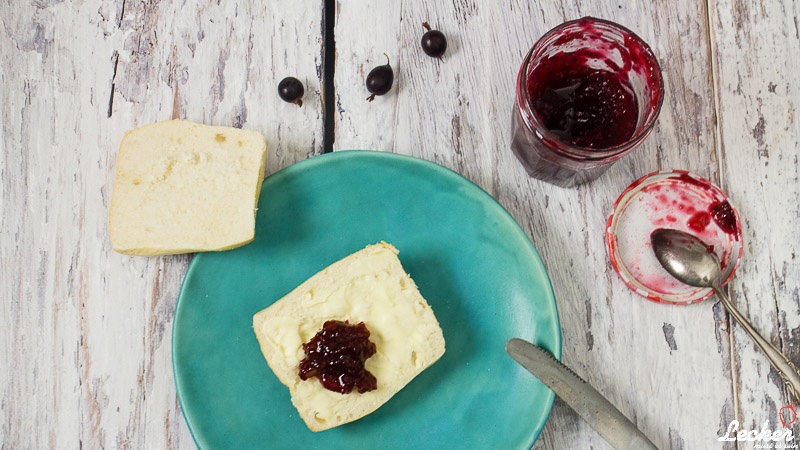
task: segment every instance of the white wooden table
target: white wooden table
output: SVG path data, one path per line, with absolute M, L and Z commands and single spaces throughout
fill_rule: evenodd
M 603 241 L 604 223 L 617 196 L 633 180 L 656 169 L 686 169 L 712 180 L 727 192 L 741 214 L 746 250 L 732 287 L 733 299 L 771 341 L 800 363 L 800 120 L 795 112 L 800 93 L 799 3 L 795 0 L 638 2 L 507 2 L 343 1 L 335 4 L 335 50 L 333 86 L 325 83 L 324 4 L 308 2 L 109 0 L 0 2 L 0 337 L 0 448 L 194 448 L 180 411 L 172 379 L 170 333 L 176 297 L 191 255 L 151 258 L 121 256 L 110 249 L 106 223 L 117 149 L 125 130 L 175 116 L 214 125 L 239 126 L 264 132 L 269 142 L 268 173 L 325 151 L 325 91 L 336 99 L 327 118 L 336 136 L 331 149 L 373 149 L 417 156 L 452 168 L 493 195 L 520 223 L 544 259 L 557 296 L 563 335 L 563 360 L 609 398 L 659 446 L 666 449 L 753 448 L 754 442 L 718 442 L 734 419 L 746 430 L 781 429 L 777 414 L 791 400 L 765 358 L 715 299 L 689 307 L 665 306 L 642 300 L 624 286 L 609 264 Z M 529 179 L 509 149 L 514 80 L 522 57 L 541 34 L 563 21 L 587 15 L 610 19 L 630 27 L 651 44 L 664 69 L 667 96 L 656 129 L 643 146 L 589 185 L 567 190 Z M 535 449 L 609 448 L 607 444 L 558 399 Z M 394 90 L 369 104 L 363 78 L 373 66 L 383 64 L 387 53 L 396 73 Z M 425 20 L 448 36 L 449 49 L 441 61 L 425 56 L 419 46 Z M 292 74 L 305 82 L 307 91 L 302 109 L 278 100 L 276 88 L 279 79 Z

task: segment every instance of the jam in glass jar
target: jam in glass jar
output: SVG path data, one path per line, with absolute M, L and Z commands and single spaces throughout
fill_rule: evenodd
M 516 99 L 512 120 L 512 150 L 531 176 L 559 186 L 567 187 L 593 180 L 603 173 L 610 165 L 639 146 L 653 128 L 663 101 L 663 82 L 660 67 L 650 47 L 630 30 L 612 22 L 588 17 L 562 24 L 545 34 L 534 46 L 523 61 L 517 78 Z

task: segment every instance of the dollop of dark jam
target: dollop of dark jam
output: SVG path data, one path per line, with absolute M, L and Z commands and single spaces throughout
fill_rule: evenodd
M 711 206 L 711 214 L 714 220 L 720 228 L 720 229 L 726 233 L 735 235 L 737 232 L 736 216 L 732 207 L 728 201 L 722 201 Z
M 302 380 L 307 380 L 313 377 L 317 377 L 326 389 L 343 394 L 349 393 L 355 388 L 360 394 L 377 389 L 377 378 L 365 369 L 365 361 L 376 353 L 376 345 L 369 340 L 370 333 L 363 321 L 354 326 L 346 321 L 329 320 L 324 323 L 322 329 L 308 342 L 302 345 L 306 356 L 299 364 L 299 375 Z
M 630 85 L 615 73 L 593 69 L 587 66 L 586 59 L 596 56 L 590 50 L 567 55 L 558 55 L 547 60 L 535 70 L 528 80 L 528 87 L 534 109 L 547 129 L 558 136 L 561 141 L 574 146 L 590 149 L 604 149 L 623 144 L 631 138 L 636 129 L 638 117 L 637 99 Z

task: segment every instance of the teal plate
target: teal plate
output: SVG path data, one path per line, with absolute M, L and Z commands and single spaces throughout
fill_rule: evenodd
M 537 251 L 512 217 L 487 193 L 449 169 L 419 159 L 375 151 L 342 151 L 311 158 L 274 173 L 263 182 L 256 222 L 256 238 L 252 243 L 232 251 L 196 254 L 184 279 L 175 311 L 172 346 L 175 383 L 183 414 L 197 445 L 203 449 L 297 448 L 306 449 L 403 449 L 478 448 L 529 449 L 544 425 L 554 398 L 552 392 L 504 353 L 505 342 L 515 336 L 536 343 L 561 357 L 561 334 L 552 286 Z M 324 267 L 366 246 L 383 240 L 397 246 L 403 267 L 410 273 L 440 322 L 446 342 L 446 354 L 373 414 L 357 421 L 317 434 L 308 430 L 290 402 L 289 393 L 267 366 L 252 329 L 252 317 Z

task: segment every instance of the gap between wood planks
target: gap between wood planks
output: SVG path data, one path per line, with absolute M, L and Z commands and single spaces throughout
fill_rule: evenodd
M 335 111 L 335 87 L 334 80 L 335 58 L 335 34 L 336 0 L 324 0 L 323 11 L 322 29 L 323 39 L 323 49 L 322 53 L 323 67 L 322 93 L 323 113 L 323 153 L 328 153 L 333 151 L 333 146 L 335 139 L 334 125 Z

